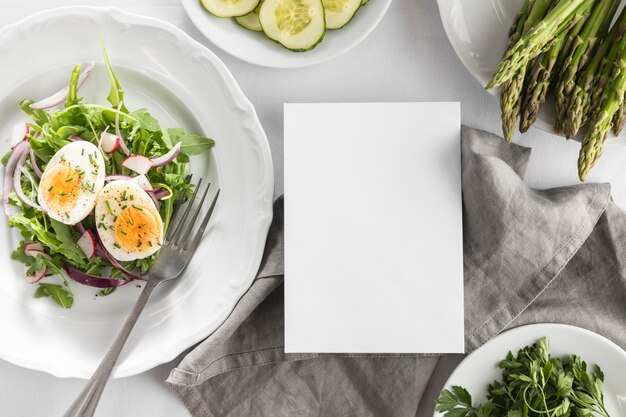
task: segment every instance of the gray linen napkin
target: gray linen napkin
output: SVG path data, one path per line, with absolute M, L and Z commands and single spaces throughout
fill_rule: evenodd
M 503 330 L 528 323 L 553 322 L 572 324 L 594 330 L 626 348 L 626 263 L 626 214 L 611 202 L 609 185 L 589 184 L 545 190 L 529 189 L 522 180 L 531 150 L 515 145 L 506 145 L 500 137 L 463 126 L 462 133 L 465 310 L 466 352 L 475 349 Z M 180 397 L 194 416 L 273 416 L 432 416 L 434 396 L 447 375 L 462 356 L 342 354 L 285 354 L 283 347 L 283 280 L 282 198 L 275 202 L 275 218 L 269 234 L 265 255 L 258 277 L 227 320 L 217 331 L 194 349 L 169 376 L 167 383 Z

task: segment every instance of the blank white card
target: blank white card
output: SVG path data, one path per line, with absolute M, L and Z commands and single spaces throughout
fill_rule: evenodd
M 284 104 L 285 216 L 285 352 L 389 353 L 464 352 L 462 217 L 460 148 L 460 103 L 338 103 L 334 104 Z
M 339 104 L 285 104 L 285 351 L 292 352 L 390 353 L 463 352 L 463 254 L 461 204 L 460 103 L 375 103 Z

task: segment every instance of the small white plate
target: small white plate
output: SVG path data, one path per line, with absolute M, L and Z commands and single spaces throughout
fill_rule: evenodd
M 365 39 L 381 20 L 389 7 L 391 0 L 371 0 L 359 9 L 353 19 L 343 28 L 339 30 L 327 30 L 323 41 L 312 50 L 304 52 L 291 52 L 268 38 L 261 32 L 254 32 L 243 28 L 230 18 L 219 18 L 210 14 L 202 5 L 200 0 L 182 0 L 182 4 L 191 21 L 208 40 L 226 52 L 244 61 L 261 66 L 279 68 L 298 68 L 318 64 L 334 58 L 348 51 Z
M 216 146 L 207 154 L 195 157 L 189 165 L 196 179 L 202 176 L 221 188 L 220 200 L 202 243 L 182 278 L 158 288 L 133 331 L 114 372 L 117 377 L 133 375 L 175 358 L 180 352 L 209 335 L 223 322 L 239 299 L 249 287 L 258 269 L 272 215 L 273 175 L 269 145 L 254 110 L 223 63 L 212 53 L 179 29 L 165 22 L 109 8 L 71 7 L 42 12 L 0 30 L 0 150 L 8 150 L 11 125 L 27 119 L 16 106 L 22 98 L 42 98 L 67 84 L 70 71 L 76 63 L 96 61 L 96 68 L 79 92 L 87 101 L 105 105 L 109 86 L 98 40 L 103 37 L 117 76 L 126 92 L 126 103 L 130 109 L 145 107 L 166 127 L 183 127 L 190 132 L 206 135 L 216 140 Z M 140 291 L 134 283 L 121 287 L 108 297 L 95 297 L 96 289 L 73 283 L 75 295 L 73 309 L 63 310 L 48 299 L 33 299 L 35 286 L 24 281 L 24 267 L 8 257 L 20 240 L 17 231 L 7 229 L 5 216 L 1 214 L 3 237 L 0 241 L 0 317 L 0 357 L 18 365 L 51 373 L 56 376 L 87 378 L 94 371 L 122 324 Z
M 523 0 L 493 0 L 489 1 L 473 0 L 437 0 L 443 27 L 451 44 L 457 55 L 466 68 L 484 88 L 502 58 L 507 45 L 509 28 L 522 5 Z M 542 107 L 534 126 L 552 134 L 559 135 L 553 128 L 556 119 L 553 98 L 549 96 L 546 102 Z M 626 130 L 616 137 L 610 134 L 605 146 L 626 145 Z M 495 88 L 487 91 L 492 95 L 496 95 L 499 89 Z
M 626 397 L 626 352 L 614 343 L 600 335 L 585 329 L 569 325 L 545 323 L 523 326 L 502 333 L 466 357 L 453 372 L 445 384 L 445 388 L 449 389 L 455 385 L 463 386 L 471 393 L 474 405 L 485 401 L 488 385 L 494 381 L 501 378 L 501 371 L 497 366 L 498 362 L 504 358 L 509 350 L 515 355 L 519 349 L 532 344 L 544 336 L 549 338 L 551 356 L 564 358 L 571 354 L 576 354 L 586 361 L 589 369 L 594 365 L 601 366 L 605 376 L 605 387 L 604 392 L 605 404 L 609 414 L 613 417 L 623 416 L 618 397 Z M 434 412 L 434 417 L 442 417 L 441 413 Z

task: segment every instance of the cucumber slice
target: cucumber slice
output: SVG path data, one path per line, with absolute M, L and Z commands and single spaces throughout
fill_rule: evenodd
M 288 49 L 298 52 L 312 49 L 321 42 L 325 34 L 324 11 L 321 0 L 264 0 L 259 13 L 259 19 L 264 33 L 271 39 L 279 43 Z
M 361 5 L 362 0 L 322 0 L 325 13 L 325 23 L 327 29 L 339 29 L 345 26 L 353 17 Z
M 258 15 L 262 1 L 261 1 L 257 7 L 251 12 L 243 16 L 235 17 L 236 22 L 241 26 L 246 29 L 253 31 L 259 32 L 263 30 L 262 29 L 259 19 L 259 15 Z
M 218 17 L 237 17 L 246 15 L 254 10 L 261 0 L 201 0 L 202 4 L 208 12 Z

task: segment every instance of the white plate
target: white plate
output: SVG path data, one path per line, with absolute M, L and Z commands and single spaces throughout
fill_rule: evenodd
M 126 92 L 126 103 L 131 108 L 147 107 L 164 127 L 183 127 L 190 131 L 216 138 L 217 145 L 209 154 L 192 160 L 192 172 L 210 179 L 222 189 L 219 203 L 205 238 L 182 278 L 158 289 L 133 331 L 114 373 L 118 377 L 134 375 L 175 358 L 181 351 L 206 337 L 222 323 L 251 283 L 259 265 L 272 213 L 273 175 L 268 143 L 253 108 L 221 61 L 212 53 L 180 30 L 165 22 L 113 9 L 71 7 L 42 12 L 0 30 L 0 149 L 7 149 L 10 126 L 25 119 L 16 106 L 20 99 L 44 97 L 67 83 L 71 69 L 77 63 L 94 60 L 98 66 L 79 92 L 87 101 L 105 104 L 108 86 L 99 45 L 100 35 L 105 39 L 111 61 Z M 105 353 L 140 291 L 134 284 L 122 287 L 108 297 L 95 297 L 96 289 L 74 283 L 75 305 L 71 310 L 61 309 L 48 299 L 33 299 L 34 286 L 24 282 L 24 267 L 8 257 L 19 241 L 16 231 L 5 229 L 0 244 L 0 268 L 3 272 L 0 284 L 0 357 L 16 364 L 62 377 L 89 377 Z
M 199 0 L 182 0 L 182 5 L 191 20 L 201 33 L 214 44 L 226 52 L 244 61 L 262 66 L 280 68 L 295 68 L 318 64 L 336 57 L 350 50 L 366 38 L 382 19 L 392 0 L 371 0 L 359 9 L 353 19 L 343 28 L 339 30 L 328 30 L 322 42 L 312 50 L 304 52 L 293 52 L 286 49 L 266 37 L 263 33 L 250 31 L 238 25 L 232 18 L 219 18 L 206 11 Z
M 487 388 L 490 383 L 501 378 L 501 370 L 497 367 L 497 363 L 504 358 L 509 350 L 515 354 L 520 349 L 535 342 L 546 335 L 549 339 L 551 356 L 564 358 L 571 354 L 575 354 L 581 357 L 590 366 L 596 364 L 601 367 L 605 375 L 605 404 L 609 414 L 613 417 L 626 416 L 622 413 L 618 398 L 626 396 L 626 352 L 614 343 L 596 333 L 578 327 L 567 325 L 546 323 L 523 326 L 502 333 L 465 358 L 451 375 L 445 384 L 445 388 L 449 389 L 454 385 L 459 385 L 468 389 L 475 404 L 485 401 Z M 441 413 L 434 412 L 434 417 L 442 417 Z
M 523 2 L 522 0 L 494 0 L 490 1 L 474 0 L 437 0 L 441 18 L 445 31 L 451 44 L 457 55 L 467 69 L 481 85 L 485 86 L 499 63 L 505 51 L 508 39 L 508 31 L 515 17 Z M 553 134 L 557 135 L 553 128 L 555 120 L 555 111 L 552 97 L 548 97 L 546 104 L 542 106 L 539 116 L 534 126 Z M 607 141 L 606 146 L 621 145 L 626 145 L 626 130 L 617 137 L 610 136 L 611 140 Z M 499 90 L 495 88 L 488 91 L 494 96 Z

